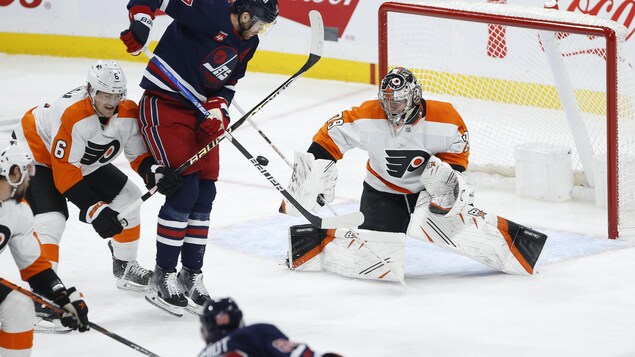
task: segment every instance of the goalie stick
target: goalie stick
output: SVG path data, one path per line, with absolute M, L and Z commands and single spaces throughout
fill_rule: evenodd
M 277 181 L 267 170 L 263 168 L 253 156 L 231 135 L 232 131 L 252 116 L 311 67 L 320 59 L 323 45 L 324 33 L 322 18 L 318 11 L 313 10 L 309 13 L 312 34 L 310 55 L 303 67 L 233 125 L 225 131 L 223 135 L 209 143 L 195 155 L 177 169 L 177 173 L 181 173 L 197 161 L 219 143 L 223 138 L 227 138 L 265 177 L 269 182 L 303 214 L 311 224 L 321 228 L 333 228 L 344 227 L 352 224 L 359 225 L 363 220 L 363 215 L 359 212 L 344 216 L 328 217 L 323 218 L 312 214 L 298 203 Z M 151 62 L 157 66 L 179 90 L 181 94 L 193 104 L 206 118 L 210 113 L 204 108 L 196 97 L 176 78 L 159 57 L 154 54 L 148 49 L 144 47 L 143 52 L 149 57 Z M 129 212 L 156 192 L 158 188 L 154 187 L 119 215 L 120 220 Z
M 362 246 L 369 250 L 370 253 L 378 259 L 378 267 L 386 265 L 391 269 L 395 271 L 395 274 L 398 278 L 401 285 L 407 290 L 407 286 L 404 278 L 403 268 L 388 262 L 385 262 L 383 258 L 380 257 L 378 253 L 367 244 L 359 238 L 358 234 L 352 227 L 354 226 L 349 226 L 347 227 L 352 234 L 353 239 L 357 241 Z M 248 119 L 249 123 L 283 160 L 289 167 L 293 169 L 293 164 L 273 143 L 252 119 Z M 319 203 L 325 205 L 336 217 L 338 214 L 334 208 L 330 204 L 324 200 L 320 194 L 319 199 Z M 232 103 L 243 116 L 245 112 L 241 106 L 234 100 Z
M 48 301 L 39 295 L 23 288 L 5 279 L 0 277 L 0 284 L 25 295 L 34 301 L 47 307 L 53 310 L 57 313 L 61 315 L 66 312 L 65 310 L 55 304 Z M 128 340 L 96 324 L 92 322 L 89 322 L 89 326 L 93 329 L 109 337 L 114 339 L 123 344 L 147 356 L 156 357 L 160 357 L 160 356 Z

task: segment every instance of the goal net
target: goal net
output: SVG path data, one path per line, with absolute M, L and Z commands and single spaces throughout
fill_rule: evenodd
M 381 78 L 391 67 L 402 66 L 412 69 L 422 86 L 424 98 L 448 101 L 455 106 L 466 122 L 470 137 L 471 151 L 469 172 L 479 171 L 514 177 L 514 148 L 522 144 L 537 143 L 570 149 L 575 185 L 588 188 L 603 187 L 607 190 L 606 201 L 597 204 L 607 206 L 609 237 L 614 238 L 623 230 L 635 228 L 635 131 L 634 90 L 630 64 L 623 54 L 626 28 L 612 21 L 559 10 L 491 3 L 388 3 L 381 5 L 379 12 L 379 69 Z M 601 180 L 596 180 L 601 170 Z

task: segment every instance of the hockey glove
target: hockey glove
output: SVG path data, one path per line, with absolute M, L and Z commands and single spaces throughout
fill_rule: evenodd
M 180 189 L 182 181 L 182 177 L 171 168 L 159 165 L 151 165 L 149 172 L 145 173 L 143 178 L 147 189 L 150 189 L 156 185 L 158 192 L 166 196 L 170 196 L 175 193 Z
M 53 301 L 59 306 L 65 310 L 60 319 L 62 325 L 75 330 L 79 329 L 80 332 L 84 332 L 90 329 L 89 321 L 87 316 L 88 312 L 88 308 L 82 298 L 81 294 L 73 287 L 68 289 L 62 290 L 57 297 L 55 297 Z
M 289 191 L 304 208 L 312 211 L 316 211 L 326 203 L 334 201 L 335 189 L 338 175 L 334 161 L 321 159 L 316 160 L 312 153 L 295 152 L 295 158 L 294 167 L 291 180 L 289 184 Z M 299 216 L 300 212 L 289 202 L 285 198 L 284 207 L 280 211 L 290 215 Z
M 208 137 L 210 141 L 215 139 L 222 135 L 228 127 L 230 120 L 228 110 L 228 104 L 225 98 L 219 97 L 210 97 L 203 105 L 209 113 L 209 116 L 205 118 L 201 117 L 199 118 L 200 122 L 200 128 Z
M 153 24 L 154 14 L 148 6 L 134 6 L 129 9 L 129 13 L 130 25 L 128 29 L 120 33 L 120 38 L 126 46 L 128 52 L 135 56 L 139 55 L 142 49 L 148 40 L 149 34 Z
M 104 202 L 100 201 L 89 207 L 87 211 L 85 219 L 87 223 L 90 223 L 98 234 L 103 238 L 109 238 L 123 231 L 123 227 L 117 217 L 119 213 L 111 208 Z

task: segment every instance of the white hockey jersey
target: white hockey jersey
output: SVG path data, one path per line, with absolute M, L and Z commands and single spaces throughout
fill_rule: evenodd
M 421 192 L 424 188 L 420 180 L 426 160 L 433 155 L 450 164 L 457 165 L 467 169 L 469 152 L 469 135 L 462 118 L 450 103 L 427 100 L 425 117 L 403 128 L 399 135 L 394 136 L 386 115 L 378 100 L 369 100 L 328 120 L 312 140 L 325 149 L 338 161 L 349 149 L 359 148 L 368 152 L 367 173 L 365 181 L 374 188 L 382 192 L 406 194 Z
M 70 91 L 51 105 L 47 104 L 33 108 L 25 114 L 16 133 L 20 139 L 27 142 L 36 163 L 52 168 L 56 187 L 62 194 L 82 179 L 86 175 L 111 162 L 123 152 L 136 172 L 143 159 L 150 156 L 138 129 L 138 107 L 133 101 L 125 100 L 119 104 L 118 111 L 103 126 L 96 114 L 88 96 L 85 85 Z
M 51 264 L 43 255 L 40 242 L 33 230 L 33 215 L 30 209 L 26 203 L 16 203 L 15 200 L 8 200 L 0 204 L 0 254 L 8 246 L 21 274 L 21 278 L 25 281 L 44 270 L 51 268 Z

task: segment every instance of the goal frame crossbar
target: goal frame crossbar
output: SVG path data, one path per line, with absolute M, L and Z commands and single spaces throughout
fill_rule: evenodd
M 385 2 L 378 9 L 378 42 L 379 46 L 378 67 L 379 79 L 383 78 L 388 73 L 388 13 L 396 13 L 422 15 L 439 18 L 515 27 L 554 32 L 568 32 L 583 35 L 590 35 L 604 38 L 606 42 L 606 88 L 607 110 L 606 114 L 607 134 L 607 191 L 608 237 L 614 239 L 619 237 L 618 223 L 619 219 L 618 170 L 618 152 L 617 148 L 618 122 L 618 86 L 617 79 L 618 37 L 615 30 L 607 26 L 569 23 L 550 20 L 525 18 L 495 14 L 489 14 L 473 11 L 458 9 L 453 9 L 424 4 L 412 4 L 393 2 Z

